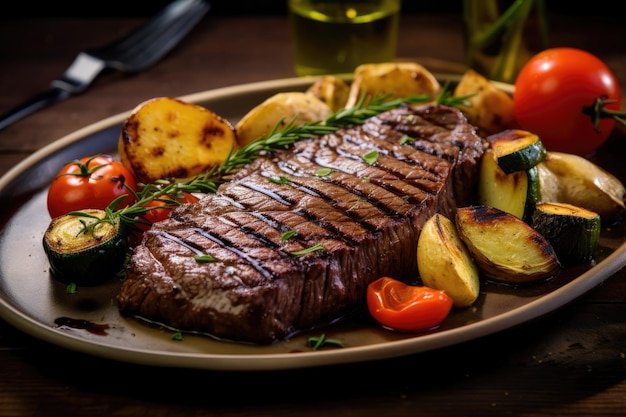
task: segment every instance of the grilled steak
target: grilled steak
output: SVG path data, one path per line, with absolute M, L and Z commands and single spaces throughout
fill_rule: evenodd
M 121 313 L 147 318 L 174 328 L 210 334 L 218 338 L 257 343 L 270 343 L 338 318 L 363 300 L 369 283 L 384 275 L 407 281 L 417 278 L 416 245 L 422 226 L 429 217 L 437 212 L 453 215 L 456 207 L 470 203 L 476 186 L 478 161 L 484 152 L 484 142 L 457 109 L 440 106 L 427 105 L 401 107 L 372 118 L 363 125 L 318 138 L 299 141 L 292 149 L 256 159 L 219 188 L 217 193 L 208 195 L 197 203 L 184 205 L 174 210 L 170 219 L 156 225 L 145 233 L 143 241 L 135 250 L 117 299 Z M 195 255 L 211 255 L 215 261 L 199 262 Z M 374 151 L 378 158 L 363 158 Z

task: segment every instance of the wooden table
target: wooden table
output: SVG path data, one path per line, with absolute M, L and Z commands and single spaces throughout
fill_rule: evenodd
M 0 321 L 0 416 L 199 416 L 210 415 L 233 416 L 408 415 L 470 416 L 626 416 L 626 271 L 621 270 L 587 295 L 548 316 L 522 326 L 453 347 L 400 358 L 311 369 L 269 372 L 228 372 L 148 367 L 96 358 L 47 344 Z M 88 124 L 128 110 L 144 100 L 158 96 L 180 96 L 204 90 L 243 83 L 294 76 L 286 18 L 282 16 L 244 17 L 208 16 L 180 47 L 152 69 L 135 76 L 109 75 L 100 79 L 89 92 L 40 112 L 0 132 L 0 174 L 45 145 Z M 0 113 L 46 87 L 49 81 L 61 74 L 80 48 L 104 44 L 143 20 L 139 18 L 110 18 L 103 19 L 69 18 L 4 20 L 0 26 Z M 398 57 L 432 57 L 424 62 L 436 68 L 442 61 L 463 62 L 462 27 L 459 15 L 403 15 Z M 625 28 L 621 20 L 607 18 L 552 16 L 552 44 L 582 47 L 598 55 L 612 67 L 626 92 L 626 53 L 621 36 Z

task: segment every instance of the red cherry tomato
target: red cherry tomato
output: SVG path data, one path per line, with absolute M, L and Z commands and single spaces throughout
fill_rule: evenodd
M 129 242 L 132 248 L 141 242 L 144 232 L 150 228 L 155 223 L 164 220 L 168 218 L 173 208 L 180 204 L 197 202 L 199 198 L 192 194 L 184 191 L 179 198 L 173 199 L 169 196 L 165 195 L 158 199 L 150 202 L 144 206 L 150 209 L 138 217 L 137 221 L 134 223 L 134 227 L 129 234 Z M 170 202 L 174 200 L 177 202 Z
M 548 150 L 572 153 L 584 156 L 591 154 L 603 144 L 614 128 L 615 122 L 612 118 L 601 119 L 599 125 L 595 129 L 593 119 L 583 111 L 584 107 L 592 106 L 597 97 L 605 96 L 605 102 L 614 101 L 606 105 L 607 109 L 620 110 L 622 98 L 620 88 L 615 76 L 605 63 L 595 56 L 585 51 L 573 48 L 552 48 L 539 53 L 526 63 L 517 77 L 513 96 L 514 106 L 514 117 L 521 128 L 537 134 Z
M 174 199 L 168 196 L 164 196 L 158 199 L 146 204 L 146 207 L 164 207 L 162 208 L 155 208 L 148 210 L 145 214 L 141 216 L 142 221 L 151 224 L 167 219 L 169 217 L 171 210 L 180 204 L 185 203 L 197 202 L 199 198 L 192 194 L 184 191 L 181 196 Z
M 448 315 L 453 305 L 453 301 L 445 292 L 422 286 L 412 286 L 388 277 L 383 277 L 369 284 L 366 297 L 369 311 L 373 318 L 385 327 L 401 331 L 424 331 L 438 326 Z
M 104 209 L 114 200 L 123 195 L 127 195 L 116 207 L 121 208 L 134 203 L 136 198 L 128 188 L 137 191 L 137 183 L 132 173 L 120 162 L 107 155 L 96 155 L 79 159 L 66 164 L 57 174 L 49 188 L 47 196 L 47 206 L 49 214 L 53 218 L 66 214 L 72 211 L 79 211 L 85 209 Z

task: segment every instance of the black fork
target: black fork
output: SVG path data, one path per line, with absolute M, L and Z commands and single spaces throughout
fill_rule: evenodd
M 106 69 L 112 69 L 128 73 L 137 73 L 153 65 L 179 43 L 196 25 L 210 9 L 210 5 L 204 0 L 176 0 L 143 25 L 122 38 L 103 47 L 81 51 L 60 79 L 52 81 L 50 89 L 36 96 L 0 117 L 0 130 L 36 111 L 75 94 L 79 94 L 88 89 L 96 78 Z

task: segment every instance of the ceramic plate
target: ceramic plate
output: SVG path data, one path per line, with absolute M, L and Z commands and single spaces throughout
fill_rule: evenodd
M 46 208 L 46 191 L 56 172 L 64 163 L 79 157 L 101 152 L 115 154 L 118 134 L 127 112 L 93 124 L 60 139 L 30 156 L 0 179 L 0 317 L 20 330 L 50 343 L 72 350 L 116 360 L 155 366 L 226 370 L 263 370 L 299 368 L 383 359 L 423 352 L 457 344 L 510 328 L 543 316 L 583 295 L 619 270 L 626 262 L 623 230 L 604 231 L 594 264 L 567 270 L 551 282 L 517 288 L 492 284 L 484 285 L 480 296 L 473 308 L 454 310 L 438 330 L 422 334 L 400 334 L 380 328 L 366 314 L 358 315 L 324 330 L 327 337 L 341 340 L 345 347 L 314 350 L 306 346 L 307 337 L 321 335 L 319 331 L 267 346 L 222 342 L 204 336 L 186 335 L 182 341 L 173 341 L 171 330 L 155 327 L 120 315 L 113 300 L 121 282 L 116 280 L 95 288 L 82 288 L 74 295 L 67 294 L 63 285 L 50 278 L 48 263 L 40 243 L 50 220 Z M 242 85 L 193 94 L 181 99 L 203 105 L 235 123 L 246 111 L 276 92 L 304 90 L 312 83 L 311 78 L 295 78 Z

